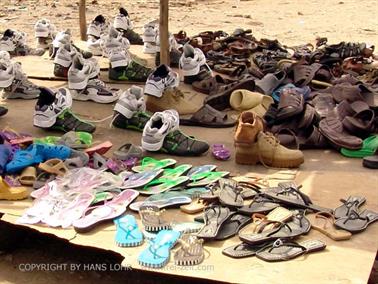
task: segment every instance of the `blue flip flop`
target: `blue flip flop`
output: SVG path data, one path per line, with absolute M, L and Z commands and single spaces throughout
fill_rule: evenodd
M 140 254 L 138 258 L 139 265 L 154 268 L 160 268 L 166 265 L 169 261 L 171 248 L 173 247 L 181 235 L 180 232 L 172 230 L 161 230 L 153 240 L 151 241 L 149 246 L 144 250 Z
M 139 228 L 138 227 L 135 217 L 132 215 L 126 215 L 121 217 L 114 220 L 114 222 L 116 226 L 116 232 L 115 241 L 118 246 L 123 247 L 133 247 L 141 245 L 143 241 L 143 235 Z

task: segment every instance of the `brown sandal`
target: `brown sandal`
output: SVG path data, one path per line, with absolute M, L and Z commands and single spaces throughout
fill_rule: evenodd
M 38 165 L 39 169 L 40 169 L 48 173 L 54 174 L 58 176 L 62 176 L 66 174 L 68 171 L 68 170 L 63 161 L 59 159 L 52 159 L 48 160 L 43 163 L 41 163 Z

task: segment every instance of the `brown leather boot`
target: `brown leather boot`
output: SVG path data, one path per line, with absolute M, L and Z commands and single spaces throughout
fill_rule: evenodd
M 298 167 L 304 162 L 304 158 L 303 153 L 299 150 L 295 150 L 289 149 L 281 145 L 277 139 L 270 133 L 265 133 L 261 131 L 257 136 L 257 142 L 248 147 L 236 147 L 236 152 L 235 157 L 236 163 L 241 164 L 256 165 L 254 164 L 260 163 L 266 166 L 280 168 L 293 168 Z
M 234 136 L 234 140 L 235 146 L 249 146 L 256 142 L 257 137 L 258 133 L 264 129 L 264 124 L 262 119 L 253 112 L 245 111 L 240 115 L 237 128 Z

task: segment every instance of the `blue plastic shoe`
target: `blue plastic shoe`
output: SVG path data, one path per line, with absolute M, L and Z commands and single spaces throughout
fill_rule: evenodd
M 138 261 L 140 265 L 153 268 L 161 268 L 169 262 L 171 248 L 175 245 L 180 236 L 180 232 L 172 230 L 161 230 L 157 235 L 154 240 L 151 241 L 149 246 L 144 250 L 141 253 L 138 258 Z
M 131 215 L 125 215 L 125 216 L 115 219 L 114 222 L 116 226 L 116 233 L 115 240 L 117 245 L 121 247 L 133 247 L 141 245 L 143 241 L 143 235 L 141 231 L 139 230 L 135 217 Z
M 18 150 L 14 153 L 13 158 L 6 166 L 6 172 L 11 174 L 16 173 L 21 171 L 25 168 L 44 161 L 43 157 L 38 151 L 37 147 L 34 146 L 36 145 L 31 145 L 25 150 Z
M 39 144 L 35 144 L 32 146 L 37 147 L 37 152 L 42 156 L 45 161 L 51 159 L 56 159 L 65 160 L 70 157 L 72 149 L 64 145 L 57 145 Z
M 7 164 L 9 157 L 11 153 L 10 147 L 8 145 L 0 144 L 0 175 L 2 175 L 4 171 L 5 167 L 6 163 Z

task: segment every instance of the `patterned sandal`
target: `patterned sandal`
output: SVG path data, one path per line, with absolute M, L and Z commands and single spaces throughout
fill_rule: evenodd
M 181 266 L 196 265 L 200 264 L 204 259 L 203 239 L 199 239 L 193 235 L 183 235 L 178 241 L 182 246 L 175 252 L 174 257 L 175 264 Z
M 157 206 L 153 205 L 144 205 L 140 207 L 139 212 L 141 219 L 142 223 L 144 226 L 146 231 L 158 231 L 166 229 L 170 229 L 170 225 L 168 221 L 164 220 L 161 216 L 161 214 L 166 210 L 160 210 Z

